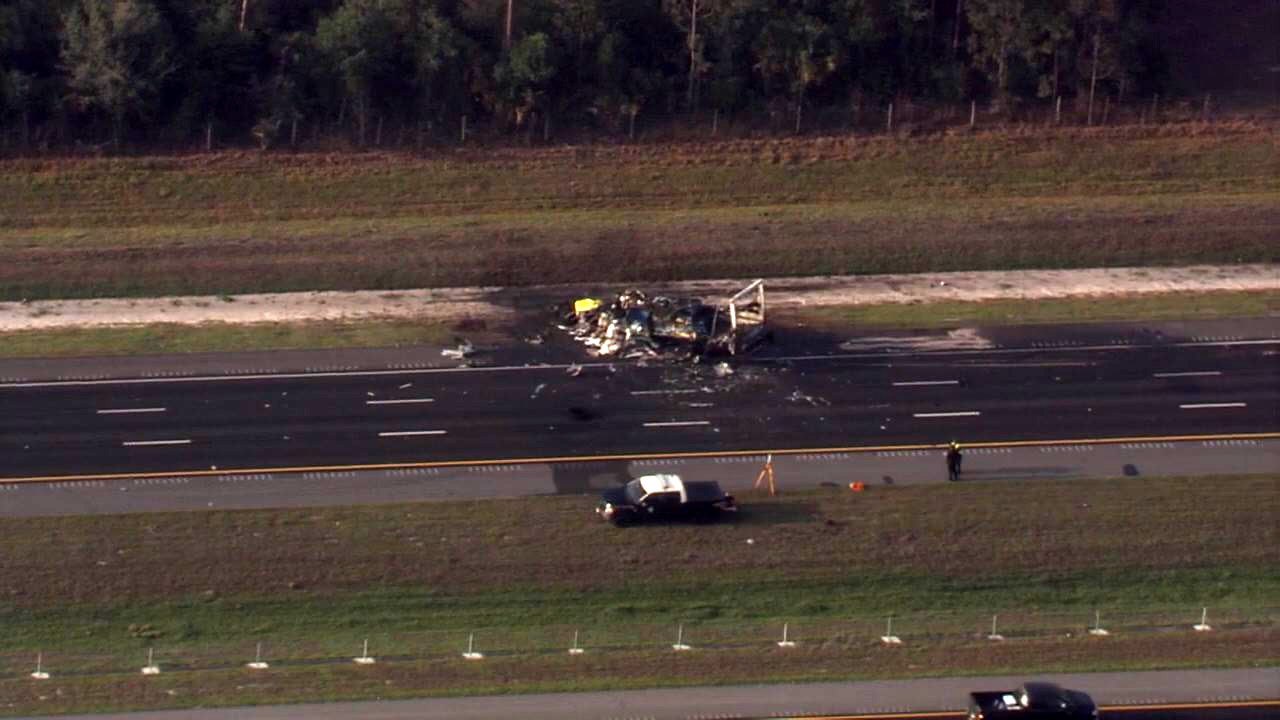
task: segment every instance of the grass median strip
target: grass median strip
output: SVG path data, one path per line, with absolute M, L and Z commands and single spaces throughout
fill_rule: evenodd
M 58 711 L 433 694 L 560 689 L 985 672 L 1245 664 L 1276 661 L 1279 579 L 1273 509 L 1280 498 L 1280 475 L 1261 476 L 972 483 L 925 487 L 879 486 L 857 494 L 835 488 L 744 498 L 742 517 L 733 523 L 614 528 L 593 518 L 591 497 L 562 497 L 270 511 L 213 512 L 0 520 L 1 587 L 0 695 L 23 699 L 13 711 Z M 39 649 L 54 673 L 91 675 L 60 680 L 62 700 L 37 702 L 22 669 Z M 278 668 L 250 683 L 230 670 L 251 659 L 258 640 Z M 200 671 L 164 675 L 152 686 L 133 676 L 153 645 L 160 664 Z M 363 677 L 349 666 L 365 638 L 383 662 Z M 890 614 L 906 653 L 885 655 L 876 639 Z M 487 660 L 465 666 L 458 656 L 472 632 Z M 801 644 L 793 655 L 772 645 L 785 621 Z M 670 658 L 678 622 L 696 660 Z M 1097 609 L 1113 635 L 1103 643 L 1085 634 Z M 574 630 L 581 630 L 585 665 L 565 665 Z M 1007 644 L 981 643 L 996 612 Z M 1214 633 L 1190 630 L 1206 605 Z
M 352 156 L 227 154 L 202 157 L 5 161 L 0 168 L 0 298 L 155 296 L 299 290 L 531 285 L 589 281 L 658 281 L 702 278 L 1275 261 L 1280 169 L 1272 128 L 1226 124 L 1202 128 L 994 133 L 904 140 L 838 137 L 686 145 L 512 150 L 438 159 L 373 153 Z M 56 272 L 31 274 L 30 267 L 56 267 Z
M 0 357 L 56 357 L 321 348 L 343 348 L 451 344 L 460 334 L 485 342 L 520 342 L 511 331 L 493 325 L 481 330 L 433 320 L 371 319 L 346 321 L 284 322 L 245 324 L 207 323 L 196 325 L 166 324 L 120 327 L 37 330 L 0 333 Z M 1249 292 L 1161 293 L 1148 295 L 997 301 L 859 305 L 778 309 L 772 312 L 773 321 L 781 328 L 802 325 L 821 330 L 849 332 L 850 328 L 921 328 L 968 325 L 1257 317 L 1280 314 L 1280 291 Z

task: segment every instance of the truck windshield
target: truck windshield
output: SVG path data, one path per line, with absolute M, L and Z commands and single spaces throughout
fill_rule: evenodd
M 625 495 L 627 500 L 631 503 L 638 504 L 645 494 L 644 490 L 640 481 L 636 480 L 628 483 L 625 488 Z

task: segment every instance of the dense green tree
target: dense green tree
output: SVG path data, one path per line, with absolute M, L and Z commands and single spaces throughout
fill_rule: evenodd
M 556 68 L 552 61 L 548 37 L 543 33 L 533 33 L 514 42 L 509 52 L 495 68 L 495 78 L 503 105 L 513 114 L 516 125 L 521 126 L 529 113 L 539 109 L 551 80 L 555 76 Z
M 990 98 L 1003 107 L 1075 97 L 1083 117 L 1099 118 L 1097 103 L 1176 90 L 1187 93 L 1222 88 L 1280 93 L 1265 58 L 1275 58 L 1269 33 L 1278 12 L 1239 0 L 1222 0 L 1224 11 L 1208 0 L 805 0 L 228 0 L 0 0 L 0 148 L 31 147 L 83 139 L 243 143 L 255 138 L 263 146 L 341 131 L 364 145 L 388 137 L 396 144 L 421 143 L 438 127 L 456 128 L 460 117 L 501 130 L 528 125 L 531 113 L 542 123 L 629 131 L 641 119 L 705 107 L 724 115 L 767 113 L 779 130 L 797 113 L 830 110 L 843 114 L 902 100 L 926 102 Z M 1204 37 L 1233 51 L 1217 57 L 1200 46 Z
M 401 40 L 393 12 L 394 4 L 383 0 L 346 0 L 335 12 L 321 20 L 316 31 L 317 47 L 326 54 L 357 124 L 359 144 L 367 144 L 369 119 L 376 113 L 383 114 L 394 107 L 406 87 L 406 70 Z
M 162 85 L 175 69 L 173 40 L 155 5 L 149 0 L 81 0 L 63 17 L 62 55 L 72 102 L 82 110 L 102 112 L 110 119 L 113 143 L 119 145 L 129 120 L 136 117 L 145 121 L 154 118 L 152 103 L 160 93 Z

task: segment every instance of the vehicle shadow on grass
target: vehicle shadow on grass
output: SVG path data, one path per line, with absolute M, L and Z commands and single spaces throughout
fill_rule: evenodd
M 816 521 L 821 515 L 818 503 L 810 501 L 759 503 L 752 503 L 749 499 L 745 504 L 740 504 L 738 511 L 703 517 L 649 518 L 637 523 L 632 527 L 678 527 L 722 524 L 749 527 L 761 527 L 775 525 L 811 523 Z
M 822 515 L 818 503 L 811 501 L 788 501 L 753 504 L 749 499 L 740 505 L 735 522 L 745 526 L 762 526 L 813 522 Z

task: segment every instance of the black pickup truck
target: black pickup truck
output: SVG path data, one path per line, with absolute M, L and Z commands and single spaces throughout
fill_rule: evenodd
M 1095 720 L 1098 716 L 1096 705 L 1087 693 L 1062 688 L 1055 684 L 1044 682 L 1027 682 L 1015 690 L 979 692 L 971 693 L 967 720 L 1000 720 L 1010 718 L 1017 718 L 1025 720 Z
M 596 511 L 601 517 L 621 526 L 652 519 L 713 519 L 724 513 L 736 512 L 737 506 L 733 496 L 725 493 L 715 481 L 684 481 L 678 475 L 663 474 L 644 476 L 633 480 L 622 486 L 604 491 Z

